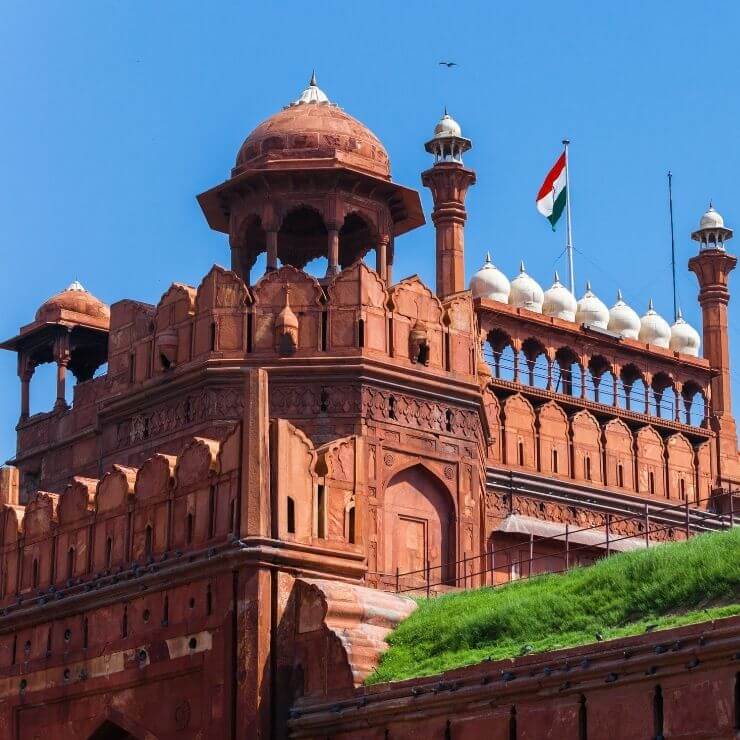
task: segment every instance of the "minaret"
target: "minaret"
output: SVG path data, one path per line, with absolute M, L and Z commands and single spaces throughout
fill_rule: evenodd
M 468 188 L 477 181 L 475 172 L 463 166 L 462 155 L 472 147 L 471 141 L 463 137 L 458 123 L 450 117 L 446 110 L 435 129 L 433 138 L 425 144 L 425 150 L 434 155 L 434 166 L 422 173 L 422 183 L 431 190 L 434 202 L 432 218 L 436 231 L 436 294 L 442 299 L 465 289 L 464 250 L 464 227 L 467 216 L 465 201 Z
M 730 298 L 728 286 L 728 276 L 737 263 L 737 258 L 725 251 L 725 242 L 732 238 L 734 232 L 725 226 L 723 218 L 710 204 L 709 209 L 701 218 L 699 229 L 690 236 L 700 244 L 699 254 L 689 259 L 689 267 L 697 276 L 700 288 L 699 295 L 703 324 L 703 353 L 716 374 L 711 380 L 711 416 L 713 429 L 718 433 L 719 449 L 719 476 L 728 475 L 737 459 L 737 441 L 735 421 L 732 414 L 730 360 L 728 325 L 728 305 Z

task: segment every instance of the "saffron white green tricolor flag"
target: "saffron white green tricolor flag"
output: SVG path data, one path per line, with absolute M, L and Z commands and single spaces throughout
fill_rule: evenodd
M 564 151 L 546 177 L 537 195 L 536 204 L 538 211 L 549 220 L 553 230 L 565 207 L 567 198 L 566 177 L 566 156 Z

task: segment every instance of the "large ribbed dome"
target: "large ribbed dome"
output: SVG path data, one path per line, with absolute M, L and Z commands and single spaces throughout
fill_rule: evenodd
M 390 165 L 387 153 L 377 136 L 363 124 L 331 102 L 317 84 L 314 75 L 309 85 L 297 100 L 258 125 L 246 139 L 239 151 L 232 175 L 251 169 L 301 169 L 307 166 L 315 167 L 322 159 L 390 180 Z

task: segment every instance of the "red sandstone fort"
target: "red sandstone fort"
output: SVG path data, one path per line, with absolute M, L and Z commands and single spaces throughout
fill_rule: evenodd
M 256 127 L 239 150 L 230 178 L 197 197 L 209 226 L 230 236 L 230 270 L 215 265 L 197 287 L 174 282 L 156 306 L 130 299 L 107 306 L 76 282 L 41 305 L 33 320 L 0 347 L 17 353 L 21 400 L 16 452 L 0 481 L 0 737 L 26 740 L 315 737 L 320 738 L 577 738 L 567 723 L 582 699 L 534 677 L 512 689 L 487 685 L 472 668 L 444 688 L 439 680 L 372 691 L 358 688 L 377 663 L 387 632 L 414 609 L 405 592 L 432 593 L 503 582 L 714 528 L 739 509 L 740 461 L 730 396 L 728 277 L 737 261 L 724 247 L 733 233 L 711 206 L 691 237 L 699 244 L 688 265 L 698 279 L 703 338 L 679 316 L 672 327 L 651 308 L 641 317 L 620 298 L 610 310 L 589 288 L 579 301 L 558 280 L 544 292 L 523 268 L 511 282 L 488 259 L 468 283 L 464 274 L 465 199 L 477 176 L 463 161 L 472 144 L 446 113 L 426 146 L 434 162 L 420 177 L 434 199 L 436 286 L 426 286 L 416 275 L 393 279 L 394 252 L 401 236 L 425 223 L 418 193 L 391 180 L 388 154 L 375 134 L 328 99 L 314 79 L 298 99 Z M 739 669 L 726 663 L 740 632 L 736 624 L 719 630 L 690 694 L 668 691 L 681 672 L 679 648 L 662 658 L 666 712 L 705 706 Z M 640 717 L 651 679 L 642 666 L 631 685 L 589 694 L 592 737 L 643 737 L 618 709 L 626 705 Z M 28 415 L 34 369 L 44 362 L 57 364 L 57 394 L 47 413 Z M 613 658 L 603 650 L 586 659 L 579 648 L 570 664 L 593 676 Z M 654 649 L 642 638 L 609 648 L 636 662 Z M 702 734 L 686 729 L 666 737 L 734 737 L 728 725 Z M 303 270 L 315 258 L 327 259 L 326 276 L 316 279 Z M 676 643 L 704 645 L 705 633 L 687 628 Z M 523 658 L 529 676 L 557 657 Z M 500 713 L 491 697 L 505 689 L 511 696 Z M 254 275 L 256 259 L 266 252 L 266 273 Z M 517 706 L 518 725 L 512 736 L 509 706 Z M 71 406 L 64 399 L 72 377 L 76 382 Z

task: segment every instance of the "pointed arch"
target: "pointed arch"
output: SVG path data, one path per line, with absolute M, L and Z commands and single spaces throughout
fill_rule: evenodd
M 502 411 L 504 436 L 504 462 L 508 465 L 515 465 L 532 469 L 537 469 L 535 414 L 533 407 L 525 397 L 518 393 L 510 396 L 505 400 Z
M 605 456 L 605 481 L 607 485 L 633 491 L 635 487 L 634 462 L 634 441 L 632 433 L 628 426 L 621 419 L 613 418 L 605 425 L 603 433 L 603 440 Z
M 583 409 L 572 416 L 571 427 L 573 458 L 572 463 L 573 467 L 572 474 L 575 479 L 596 483 L 603 483 L 601 431 L 598 421 L 591 413 Z
M 539 449 L 539 470 L 544 473 L 569 477 L 571 473 L 570 468 L 569 441 L 569 431 L 568 418 L 564 410 L 555 401 L 549 401 L 538 408 L 537 413 Z
M 433 583 L 448 582 L 454 579 L 455 541 L 455 501 L 448 485 L 432 470 L 421 461 L 395 472 L 389 479 L 384 492 L 384 519 L 386 572 L 409 573 L 403 580 L 406 587 L 429 581 Z

